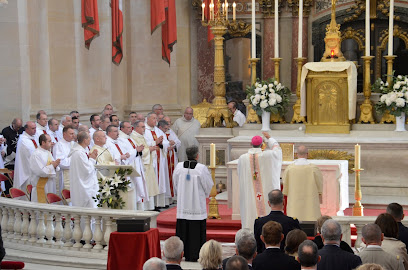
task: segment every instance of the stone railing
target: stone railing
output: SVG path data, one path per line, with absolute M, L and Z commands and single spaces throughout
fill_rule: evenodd
M 19 260 L 29 262 L 65 266 L 85 267 L 91 269 L 106 269 L 108 245 L 111 232 L 116 231 L 116 219 L 123 217 L 151 217 L 150 228 L 157 228 L 157 218 L 158 212 L 82 208 L 62 205 L 33 203 L 25 201 L 5 198 L 0 198 L 0 222 L 2 230 L 2 236 L 7 254 L 6 259 Z

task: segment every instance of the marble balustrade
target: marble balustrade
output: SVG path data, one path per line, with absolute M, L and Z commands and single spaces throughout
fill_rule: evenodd
M 7 250 L 11 249 L 15 251 L 25 251 L 36 252 L 36 250 L 45 255 L 59 254 L 72 257 L 72 261 L 75 261 L 75 257 L 99 259 L 106 264 L 108 245 L 111 232 L 116 231 L 116 219 L 123 217 L 150 217 L 150 227 L 153 228 L 157 227 L 157 220 L 158 212 L 83 208 L 52 204 L 43 204 L 7 198 L 0 198 L 0 217 L 1 231 L 4 244 Z

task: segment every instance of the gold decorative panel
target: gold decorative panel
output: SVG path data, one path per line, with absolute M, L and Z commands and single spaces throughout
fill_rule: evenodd
M 212 104 L 208 103 L 206 99 L 204 99 L 203 102 L 196 105 L 192 105 L 191 107 L 193 110 L 194 118 L 195 118 L 199 121 L 201 125 L 206 122 L 207 118 L 207 113 L 211 105 Z
M 225 166 L 225 150 L 216 150 L 216 166 Z M 210 165 L 210 149 L 206 150 L 205 163 L 205 165 Z

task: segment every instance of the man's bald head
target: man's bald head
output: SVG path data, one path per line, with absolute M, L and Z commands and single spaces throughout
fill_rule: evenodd
M 29 121 L 26 123 L 26 127 L 25 130 L 28 135 L 33 136 L 35 135 L 36 131 L 36 126 L 35 122 L 31 121 Z
M 381 229 L 377 224 L 371 223 L 366 225 L 362 228 L 362 232 L 363 242 L 367 245 L 369 244 L 374 245 L 381 245 L 383 236 L 382 233 Z
M 89 135 L 89 130 L 88 126 L 84 125 L 79 125 L 78 130 L 78 132 L 87 132 Z
M 187 107 L 185 110 L 184 114 L 184 118 L 187 120 L 191 120 L 193 117 L 193 109 L 191 107 Z
M 94 132 L 93 136 L 94 144 L 102 147 L 106 142 L 106 133 L 104 131 L 98 130 Z
M 302 145 L 298 147 L 297 152 L 298 158 L 307 158 L 308 154 L 308 148 L 306 146 Z
M 18 131 L 22 126 L 22 119 L 20 118 L 14 118 L 12 122 L 12 126 L 14 130 Z

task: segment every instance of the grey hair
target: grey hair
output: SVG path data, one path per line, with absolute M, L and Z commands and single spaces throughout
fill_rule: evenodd
M 144 121 L 142 120 L 137 120 L 133 125 L 134 128 L 138 127 L 139 123 L 144 123 Z
M 177 261 L 181 259 L 182 253 L 184 249 L 184 245 L 180 238 L 176 236 L 173 236 L 164 241 L 164 250 L 163 248 L 164 256 L 169 261 Z
M 274 189 L 268 193 L 268 199 L 271 205 L 279 205 L 283 203 L 284 196 L 283 195 L 282 191 L 278 189 Z
M 253 234 L 250 229 L 246 228 L 241 228 L 243 229 L 238 230 L 235 236 L 235 245 L 238 246 L 238 243 L 241 238 L 251 235 L 253 235 Z
M 247 260 L 248 260 L 252 259 L 257 250 L 257 245 L 256 240 L 253 234 L 249 234 L 251 235 L 246 235 L 241 237 L 237 242 L 236 246 L 238 251 L 238 255 L 242 256 L 243 257 Z
M 198 152 L 198 147 L 196 146 L 191 146 L 186 149 L 186 153 L 188 160 L 195 160 L 197 156 L 199 151 Z
M 164 261 L 156 257 L 153 257 L 151 258 L 145 262 L 143 266 L 143 270 L 166 270 L 166 265 Z
M 156 104 L 152 106 L 152 111 L 153 111 L 159 108 L 159 107 L 163 108 L 164 107 L 160 104 Z
M 70 117 L 72 119 L 70 115 L 64 115 L 63 117 L 62 115 L 61 122 L 62 123 L 66 122 L 67 117 Z
M 380 227 L 377 224 L 372 223 L 365 225 L 362 229 L 362 236 L 365 240 L 367 242 L 381 242 L 381 236 L 382 232 Z
M 84 140 L 89 138 L 90 136 L 87 132 L 83 131 L 81 132 L 79 132 L 77 136 L 78 143 L 81 144 Z
M 153 111 L 151 112 L 149 112 L 146 117 L 147 118 L 148 118 L 153 114 L 155 114 L 157 117 L 157 114 Z
M 129 121 L 124 121 L 120 122 L 120 126 L 119 124 L 120 129 L 124 128 L 124 124 L 127 123 L 131 124 L 130 123 Z
M 332 219 L 328 219 L 330 220 L 325 221 L 323 225 L 322 226 L 322 235 L 325 241 L 340 241 L 342 233 L 341 227 L 339 223 L 336 221 Z

